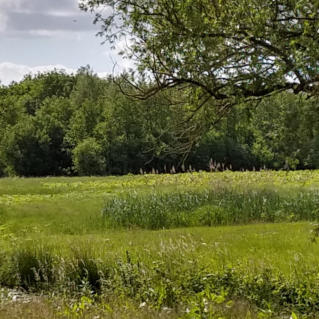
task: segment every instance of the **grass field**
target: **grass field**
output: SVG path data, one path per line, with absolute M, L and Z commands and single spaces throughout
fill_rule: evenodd
M 0 318 L 291 318 L 319 318 L 319 246 L 316 222 L 319 215 L 319 171 L 287 172 L 253 172 L 193 173 L 171 175 L 148 175 L 119 177 L 53 178 L 31 179 L 16 178 L 0 179 L 0 288 Z

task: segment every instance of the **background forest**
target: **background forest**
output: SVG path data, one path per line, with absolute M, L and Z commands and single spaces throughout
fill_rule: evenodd
M 147 100 L 137 100 L 123 94 L 111 77 L 104 79 L 97 77 L 89 67 L 83 67 L 73 76 L 58 71 L 39 75 L 35 77 L 27 76 L 22 82 L 0 87 L 0 176 L 95 175 L 117 175 L 130 173 L 182 171 L 191 169 L 202 170 L 220 170 L 227 167 L 234 170 L 267 168 L 278 169 L 302 169 L 319 168 L 319 104 L 317 99 L 307 99 L 304 94 L 280 93 L 253 104 L 245 103 L 232 108 L 220 121 L 209 104 L 196 113 L 187 112 L 188 103 L 171 103 L 172 97 L 182 94 L 177 90 L 164 91 Z

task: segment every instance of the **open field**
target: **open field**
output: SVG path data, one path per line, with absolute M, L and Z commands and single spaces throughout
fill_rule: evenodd
M 193 173 L 177 175 L 150 175 L 96 178 L 0 179 L 0 278 L 0 318 L 283 318 L 319 318 L 319 246 L 315 224 L 319 215 L 319 171 L 287 172 L 253 172 Z

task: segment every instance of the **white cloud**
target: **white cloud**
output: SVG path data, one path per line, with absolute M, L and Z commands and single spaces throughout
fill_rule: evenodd
M 47 72 L 55 70 L 63 70 L 67 73 L 71 74 L 76 72 L 76 70 L 69 68 L 66 67 L 62 65 L 50 65 L 30 67 L 25 65 L 21 65 L 8 62 L 3 62 L 5 63 L 0 63 L 0 80 L 2 84 L 7 85 L 11 83 L 13 81 L 17 82 L 21 81 L 24 77 L 25 75 L 30 74 L 34 75 L 40 72 L 40 73 Z
M 46 36 L 55 36 L 54 31 L 61 31 L 70 33 L 79 32 L 93 32 L 97 30 L 93 23 L 94 16 L 79 9 L 77 0 L 0 0 L 0 35 L 11 36 L 18 37 L 16 36 L 26 37 L 30 32 L 33 37 L 38 31 L 40 37 L 43 31 L 47 31 Z
M 96 38 L 95 34 L 99 31 L 99 26 L 92 24 L 93 15 L 87 12 L 82 12 L 78 7 L 78 0 L 0 0 L 0 82 L 6 85 L 14 81 L 21 81 L 26 74 L 35 74 L 40 71 L 50 71 L 56 68 L 65 70 L 69 72 L 75 72 L 78 67 L 89 64 L 95 70 L 105 72 L 97 74 L 102 77 L 113 73 L 118 74 L 132 67 L 132 62 L 118 56 L 118 51 L 126 47 L 127 42 L 123 41 L 116 50 L 112 50 L 108 45 L 103 46 L 99 45 L 104 39 Z
M 0 63 L 0 80 L 1 84 L 8 85 L 13 81 L 18 82 L 22 80 L 27 74 L 35 75 L 39 73 L 43 73 L 52 71 L 56 70 L 65 72 L 68 74 L 74 74 L 78 71 L 71 68 L 65 67 L 67 66 L 56 64 L 58 65 L 48 65 L 38 66 L 32 67 L 24 65 L 16 64 L 8 62 L 3 62 L 5 63 Z M 102 78 L 108 77 L 109 73 L 105 72 L 100 72 L 96 74 Z

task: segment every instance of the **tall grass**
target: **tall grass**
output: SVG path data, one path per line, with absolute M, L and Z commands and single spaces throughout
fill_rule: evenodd
M 67 318 L 81 318 L 82 314 L 93 305 L 105 310 L 114 300 L 118 309 L 126 309 L 128 304 L 133 304 L 139 315 L 145 309 L 151 309 L 158 314 L 175 314 L 179 318 L 205 318 L 209 312 L 213 317 L 239 318 L 237 305 L 246 304 L 247 313 L 242 318 L 262 318 L 270 318 L 272 314 L 289 318 L 293 311 L 303 318 L 315 318 L 318 313 L 318 277 L 319 251 L 317 229 L 308 223 L 290 223 L 297 221 L 311 221 L 319 219 L 319 172 L 265 172 L 247 173 L 199 173 L 175 175 L 156 175 L 130 176 L 118 178 L 82 178 L 12 179 L 0 180 L 0 286 L 15 290 L 23 288 L 22 294 L 60 296 L 68 304 L 58 309 Z M 189 227 L 202 226 L 249 224 L 235 227 Z M 233 317 L 226 315 L 229 309 L 234 313 Z M 109 317 L 117 317 L 110 312 Z M 88 319 L 95 316 L 87 314 Z
M 192 256 L 191 247 L 185 240 L 183 244 L 190 251 L 185 255 L 175 247 L 173 254 L 160 258 L 155 253 L 153 263 L 144 263 L 136 254 L 126 251 L 124 255 L 118 257 L 112 262 L 94 256 L 94 251 L 89 249 L 74 251 L 70 255 L 54 254 L 49 247 L 28 245 L 11 252 L 10 260 L 12 264 L 6 278 L 0 271 L 0 282 L 4 285 L 18 286 L 29 292 L 64 293 L 70 297 L 81 296 L 89 296 L 93 302 L 98 300 L 100 296 L 118 298 L 124 300 L 133 300 L 138 304 L 148 304 L 151 308 L 159 310 L 165 308 L 176 309 L 181 308 L 183 313 L 194 311 L 194 316 L 188 318 L 205 318 L 206 308 L 200 305 L 205 305 L 215 311 L 217 305 L 222 305 L 224 309 L 230 308 L 232 304 L 231 300 L 241 299 L 246 300 L 253 306 L 260 309 L 270 309 L 275 313 L 288 314 L 294 311 L 307 315 L 311 318 L 319 311 L 318 297 L 319 293 L 317 280 L 318 276 L 318 267 L 310 268 L 307 274 L 301 274 L 298 269 L 292 276 L 287 276 L 273 268 L 262 267 L 256 272 L 248 268 L 246 263 L 227 264 L 217 269 L 208 264 L 198 264 L 196 255 Z
M 166 192 L 154 190 L 147 193 L 128 192 L 120 194 L 115 197 L 106 199 L 102 212 L 106 227 L 116 228 L 121 227 L 139 227 L 149 229 L 154 229 L 193 226 L 207 226 L 240 224 L 262 222 L 297 221 L 313 221 L 319 218 L 319 190 L 311 190 L 297 189 L 282 191 L 268 188 L 258 189 L 245 189 L 241 190 L 228 187 L 206 190 L 201 190 Z

